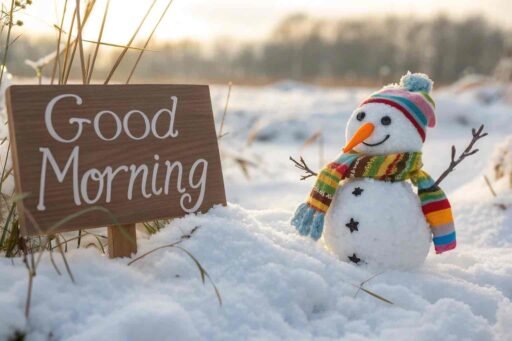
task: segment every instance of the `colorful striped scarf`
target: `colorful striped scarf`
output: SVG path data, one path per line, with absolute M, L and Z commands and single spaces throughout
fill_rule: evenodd
M 409 180 L 418 188 L 418 193 L 424 215 L 431 228 L 436 253 L 441 253 L 456 248 L 456 236 L 451 208 L 450 204 L 444 192 L 436 185 L 434 181 L 422 168 L 421 153 L 417 152 L 391 154 L 383 156 L 367 156 L 352 152 L 341 155 L 336 161 L 330 163 L 322 169 L 310 194 L 307 202 L 298 207 L 292 219 L 292 223 L 301 235 L 310 235 L 314 240 L 320 239 L 323 229 L 325 215 L 331 203 L 340 181 L 349 178 L 370 178 L 378 180 L 395 182 Z

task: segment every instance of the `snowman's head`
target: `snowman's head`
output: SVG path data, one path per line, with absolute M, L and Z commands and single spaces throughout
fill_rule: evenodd
M 348 142 L 344 148 L 344 152 L 354 151 L 369 155 L 384 155 L 393 153 L 421 151 L 424 142 L 426 128 L 435 126 L 434 102 L 429 96 L 432 86 L 432 81 L 424 74 L 408 74 L 402 77 L 399 85 L 388 86 L 373 94 L 361 103 L 358 108 L 354 111 L 349 119 L 346 130 L 346 138 Z

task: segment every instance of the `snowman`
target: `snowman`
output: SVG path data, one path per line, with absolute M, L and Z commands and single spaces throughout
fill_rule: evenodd
M 346 144 L 340 156 L 321 170 L 307 201 L 298 207 L 292 219 L 292 223 L 301 235 L 308 235 L 317 240 L 322 236 L 327 247 L 343 261 L 383 268 L 400 269 L 416 267 L 424 262 L 433 241 L 437 254 L 456 248 L 456 242 L 453 218 L 449 201 L 442 190 L 422 168 L 421 151 L 426 135 L 426 128 L 435 126 L 434 102 L 430 96 L 433 82 L 426 75 L 409 73 L 402 77 L 399 84 L 386 86 L 363 101 L 350 117 L 346 129 Z M 412 189 L 417 186 L 417 193 Z

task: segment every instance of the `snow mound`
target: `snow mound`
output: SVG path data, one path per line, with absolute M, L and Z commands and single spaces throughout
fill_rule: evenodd
M 446 256 L 430 256 L 424 267 L 412 272 L 389 271 L 376 276 L 364 287 L 392 301 L 393 306 L 357 290 L 357 285 L 375 274 L 363 268 L 339 261 L 322 246 L 297 235 L 289 224 L 290 210 L 251 211 L 232 205 L 213 209 L 207 214 L 176 219 L 165 229 L 150 239 L 141 241 L 139 255 L 154 248 L 174 241 L 199 226 L 191 238 L 180 244 L 197 258 L 209 273 L 222 295 L 223 305 L 219 306 L 211 285 L 201 283 L 197 269 L 189 257 L 178 249 L 165 249 L 149 255 L 130 266 L 125 265 L 129 260 L 110 260 L 89 249 L 73 250 L 67 255 L 77 282 L 73 285 L 68 278 L 56 274 L 46 256 L 43 260 L 35 282 L 30 322 L 24 324 L 23 311 L 27 281 L 26 271 L 20 259 L 0 259 L 0 340 L 12 334 L 15 329 L 26 331 L 32 340 L 48 338 L 81 340 L 102 339 L 196 339 L 223 340 L 258 339 L 272 340 L 285 339 L 411 339 L 427 340 L 436 338 L 486 340 L 507 334 L 510 329 L 512 263 L 509 256 L 511 249 L 476 250 L 462 245 L 457 252 Z

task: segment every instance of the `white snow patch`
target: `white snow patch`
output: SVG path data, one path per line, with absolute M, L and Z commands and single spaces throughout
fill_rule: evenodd
M 465 246 L 446 256 L 430 256 L 424 267 L 408 272 L 393 271 L 385 272 L 371 280 L 365 287 L 394 302 L 392 306 L 359 291 L 353 286 L 374 275 L 364 269 L 339 261 L 320 245 L 297 235 L 288 225 L 289 211 L 250 211 L 234 205 L 212 209 L 208 214 L 179 218 L 149 240 L 140 241 L 139 255 L 153 248 L 176 240 L 196 226 L 200 226 L 191 239 L 182 243 L 205 267 L 221 292 L 223 305 L 219 306 L 210 284 L 203 286 L 193 262 L 182 252 L 176 249 L 165 249 L 144 258 L 128 267 L 126 259 L 113 261 L 101 256 L 94 250 L 72 250 L 68 255 L 76 281 L 74 285 L 64 276 L 58 276 L 45 256 L 36 279 L 30 319 L 26 326 L 22 323 L 26 284 L 26 271 L 19 260 L 0 259 L 0 291 L 2 318 L 0 322 L 0 338 L 8 335 L 16 328 L 25 330 L 35 339 L 52 335 L 57 339 L 89 340 L 94 339 L 211 339 L 215 340 L 262 339 L 331 339 L 348 338 L 370 339 L 411 338 L 425 340 L 434 338 L 487 340 L 506 331 L 508 321 L 505 312 L 510 310 L 512 262 L 500 249 L 480 250 Z

